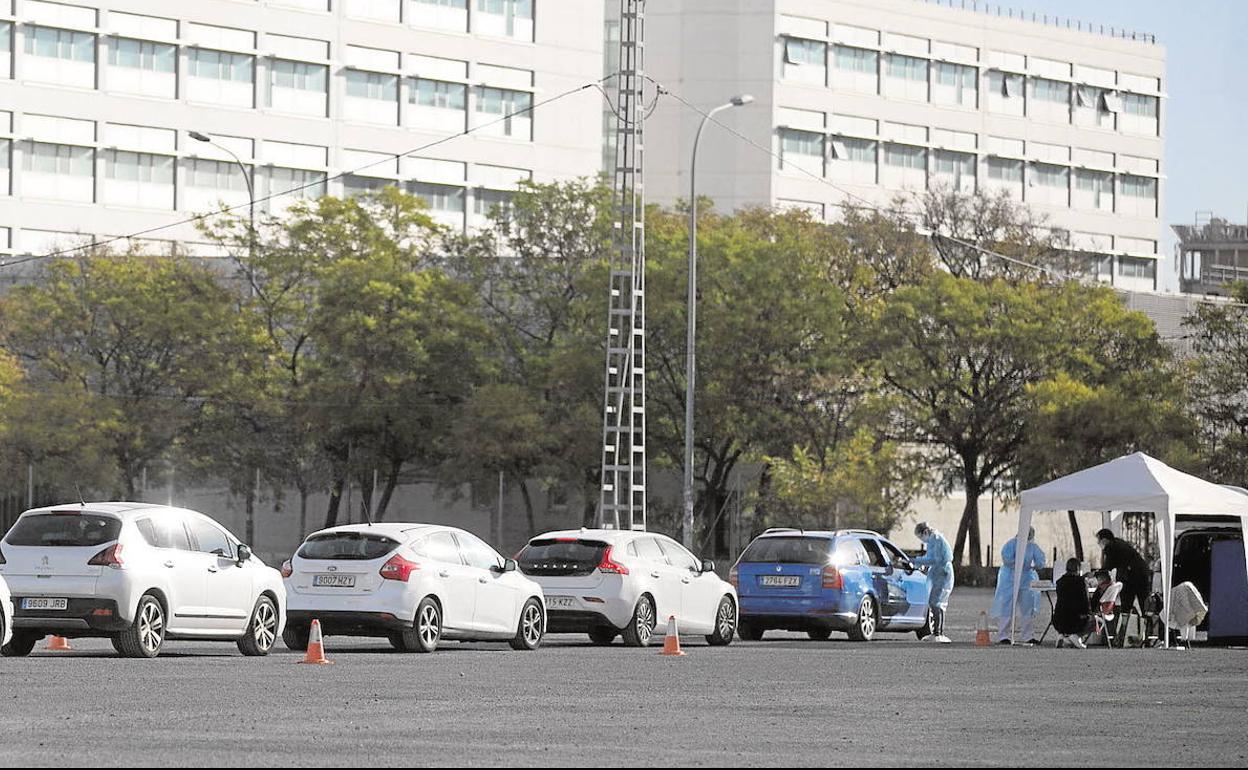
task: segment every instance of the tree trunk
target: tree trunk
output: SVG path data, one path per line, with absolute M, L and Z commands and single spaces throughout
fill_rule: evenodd
M 301 484 L 298 487 L 300 499 L 300 507 L 299 520 L 300 524 L 299 535 L 301 541 L 306 536 L 307 532 L 308 494 L 305 486 Z
M 334 479 L 328 504 L 324 528 L 336 527 L 345 484 L 345 477 L 341 476 Z
M 959 525 L 954 548 L 954 564 L 968 563 L 977 567 L 982 565 L 978 500 L 984 490 L 977 473 L 978 459 L 966 459 L 964 467 L 964 479 L 966 499 L 964 510 Z M 969 562 L 963 558 L 969 546 Z
M 245 497 L 245 543 L 254 548 L 255 544 L 255 512 L 256 490 L 254 486 L 249 483 Z
M 401 463 L 392 463 L 390 468 L 387 473 L 384 487 L 379 501 L 377 506 L 376 519 L 379 522 L 383 520 L 397 485 L 398 480 L 401 468 Z
M 1071 529 L 1075 552 L 1075 556 L 1080 562 L 1084 562 L 1084 550 L 1080 531 L 1077 520 L 1076 512 L 1073 510 L 1068 510 L 1068 518 Z M 1054 564 L 1053 568 L 1057 571 L 1058 565 Z
M 527 485 L 527 481 L 523 479 L 519 479 L 519 487 L 525 507 L 529 530 L 529 538 L 538 535 L 534 509 L 529 490 Z

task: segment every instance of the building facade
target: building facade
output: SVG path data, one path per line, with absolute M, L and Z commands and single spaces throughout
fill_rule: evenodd
M 436 220 L 461 231 L 477 224 L 523 180 L 540 181 L 597 174 L 601 164 L 600 96 L 592 89 L 525 112 L 541 100 L 603 77 L 603 37 L 602 6 L 581 0 L 198 0 L 190 4 L 151 0 L 0 0 L 0 257 L 41 253 L 92 237 L 126 235 L 184 220 L 221 204 L 247 206 L 247 184 L 234 156 L 254 175 L 256 192 L 258 213 L 277 212 L 299 197 L 350 193 L 396 182 L 427 199 Z M 150 235 L 153 241 L 196 242 L 195 227 L 185 223 Z M 478 131 L 435 146 L 429 144 L 469 129 Z M 211 142 L 195 141 L 190 132 L 203 133 Z
M 1225 219 L 1205 214 L 1198 216 L 1192 225 L 1174 225 L 1173 229 L 1179 239 L 1176 250 L 1180 276 L 1180 288 L 1184 293 L 1226 295 L 1229 284 L 1248 281 L 1248 224 L 1234 224 Z
M 1151 37 L 1014 12 L 971 2 L 908 0 L 675 0 L 648 8 L 648 71 L 657 81 L 706 111 L 743 92 L 755 96 L 756 104 L 719 115 L 760 149 L 722 130 L 707 130 L 700 152 L 698 191 L 726 210 L 756 204 L 801 207 L 832 221 L 845 205 L 888 205 L 899 195 L 933 189 L 1002 191 L 1046 216 L 1053 227 L 1067 232 L 1074 248 L 1102 255 L 1098 277 L 1126 289 L 1155 290 L 1159 273 L 1163 179 L 1165 52 Z M 702 116 L 667 99 L 650 120 L 649 135 L 676 138 L 648 147 L 647 187 L 650 198 L 667 203 L 688 197 L 691 143 Z

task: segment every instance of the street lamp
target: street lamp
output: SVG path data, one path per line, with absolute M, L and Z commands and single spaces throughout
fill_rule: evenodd
M 197 141 L 209 144 L 228 154 L 239 168 L 244 178 L 249 198 L 248 261 L 245 270 L 253 295 L 256 289 L 252 272 L 252 262 L 254 258 L 255 236 L 255 195 L 252 174 L 238 156 L 230 149 L 214 141 L 206 134 L 196 131 L 190 131 L 188 136 Z
M 698 204 L 696 176 L 698 146 L 704 129 L 717 113 L 736 107 L 741 107 L 753 103 L 754 99 L 751 95 L 737 95 L 728 102 L 713 109 L 704 116 L 695 135 L 690 169 L 688 286 L 687 309 L 686 400 L 685 407 L 685 432 L 683 498 L 684 507 L 683 542 L 686 548 L 692 549 L 694 545 L 694 496 L 693 492 L 694 416 L 695 356 L 697 271 L 697 222 Z

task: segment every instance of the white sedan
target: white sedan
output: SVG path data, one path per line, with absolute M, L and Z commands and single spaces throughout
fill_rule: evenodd
M 2 648 L 5 656 L 26 656 L 45 635 L 110 638 L 115 649 L 124 657 L 155 658 L 168 638 L 234 642 L 245 656 L 267 655 L 283 628 L 285 591 L 278 571 L 268 567 L 219 524 L 200 512 L 133 502 L 103 502 L 55 506 L 25 511 L 0 543 L 0 575 L 12 591 L 14 608 L 12 639 Z
M 658 629 L 661 634 L 669 617 L 676 617 L 681 635 L 703 635 L 711 646 L 729 645 L 734 637 L 738 616 L 738 600 L 734 586 L 715 575 L 713 562 L 701 560 L 672 539 L 659 534 L 633 531 L 584 529 L 548 533 L 532 539 L 517 557 L 522 571 L 541 585 L 546 597 L 550 633 L 587 633 L 596 644 L 609 644 L 620 635 L 627 646 L 647 646 Z
M 545 632 L 545 614 L 541 587 L 518 572 L 514 560 L 505 559 L 473 534 L 456 528 L 418 524 L 386 523 L 336 527 L 311 534 L 282 569 L 291 605 L 284 641 L 291 650 L 306 650 L 311 622 L 318 619 L 324 634 L 388 638 L 396 649 L 406 652 L 433 652 L 441 640 L 507 641 L 517 650 L 536 650 Z

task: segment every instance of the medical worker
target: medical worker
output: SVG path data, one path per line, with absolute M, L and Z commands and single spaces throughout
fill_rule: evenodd
M 951 641 L 944 633 L 945 615 L 954 583 L 954 576 L 952 560 L 952 550 L 946 538 L 933 528 L 926 522 L 921 522 L 915 526 L 915 535 L 926 545 L 926 552 L 913 560 L 915 566 L 926 567 L 930 588 L 928 603 L 933 618 L 931 632 L 933 632 L 922 640 L 948 645 Z
M 1012 627 L 1014 610 L 1018 613 L 1022 632 L 1021 636 L 1030 646 L 1039 643 L 1034 634 L 1034 622 L 1040 606 L 1040 593 L 1032 588 L 1033 581 L 1039 580 L 1038 570 L 1045 568 L 1046 562 L 1043 552 L 1034 541 L 1035 531 L 1033 527 L 1029 531 L 1022 562 L 1022 577 L 1019 586 L 1016 604 L 1010 600 L 1014 589 L 1016 559 L 1018 554 L 1017 537 L 1007 541 L 1001 551 L 1001 565 L 999 569 L 995 596 L 991 615 L 999 620 L 998 644 L 1012 644 Z

